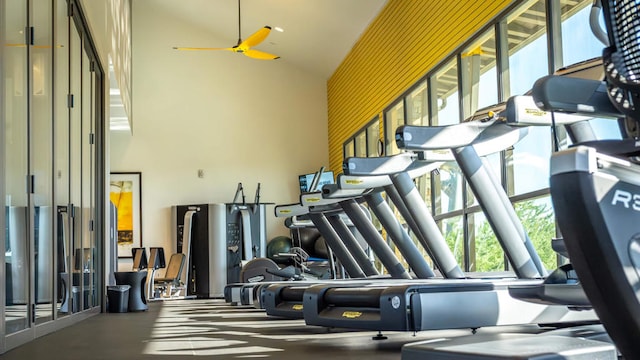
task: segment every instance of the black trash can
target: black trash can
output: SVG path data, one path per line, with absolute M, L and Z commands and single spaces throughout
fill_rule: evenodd
M 117 285 L 113 286 L 107 286 L 108 307 L 108 311 L 112 313 L 124 313 L 128 311 L 128 304 L 130 285 Z

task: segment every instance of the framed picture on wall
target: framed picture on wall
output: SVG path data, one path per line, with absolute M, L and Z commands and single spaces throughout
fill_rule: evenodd
M 117 209 L 117 245 L 119 258 L 132 258 L 131 248 L 142 247 L 141 206 L 141 172 L 114 172 L 110 174 L 110 199 Z

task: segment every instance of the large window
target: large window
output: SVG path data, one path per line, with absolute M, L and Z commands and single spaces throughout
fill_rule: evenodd
M 386 141 L 386 145 L 385 149 L 386 155 L 390 155 L 397 154 L 400 152 L 395 142 L 395 132 L 398 127 L 405 124 L 404 112 L 404 108 L 403 101 L 401 100 L 389 110 L 385 114 L 385 125 Z
M 464 247 L 465 239 L 463 221 L 463 216 L 456 216 L 443 220 L 440 224 L 441 231 L 445 234 L 445 239 L 453 253 L 456 260 L 460 265 L 462 269 L 465 263 L 464 257 L 465 253 Z
M 370 157 L 374 157 L 381 156 L 383 150 L 381 146 L 380 133 L 380 127 L 378 118 L 377 118 L 369 125 L 365 129 L 367 141 L 367 154 L 366 156 Z
M 407 114 L 407 124 L 411 125 L 424 126 L 429 125 L 428 98 L 427 85 L 426 80 L 418 85 L 418 87 L 410 93 L 406 100 Z
M 441 67 L 430 79 L 431 97 L 431 113 L 432 118 L 431 125 L 442 125 L 455 124 L 460 121 L 458 85 L 458 69 L 454 58 Z
M 570 0 L 562 0 L 562 9 L 561 13 L 562 23 L 561 27 L 562 39 L 562 49 L 563 65 L 565 66 L 577 63 L 581 61 L 601 56 L 604 45 L 596 38 L 590 28 L 589 22 L 592 0 L 587 1 L 583 0 L 577 3 Z M 604 23 L 602 25 L 604 30 Z
M 505 269 L 505 261 L 502 248 L 485 215 L 481 211 L 468 215 L 469 240 L 471 252 L 470 256 L 469 271 L 487 272 L 494 271 L 501 271 Z
M 354 147 L 355 141 L 356 140 L 352 139 L 348 141 L 343 145 L 343 158 L 345 159 L 349 157 L 353 157 L 355 153 L 355 145 Z
M 381 155 L 380 128 L 378 116 L 350 138 L 343 144 L 343 159 L 354 156 L 359 157 L 376 157 Z
M 523 95 L 530 91 L 536 80 L 557 68 L 601 56 L 603 46 L 591 32 L 589 21 L 592 0 L 524 0 L 511 7 L 434 68 L 399 98 L 385 112 L 384 135 L 387 155 L 398 153 L 394 140 L 395 129 L 400 125 L 437 126 L 456 124 L 472 115 L 478 110 L 498 103 L 514 95 Z M 548 189 L 549 160 L 554 147 L 551 127 L 529 127 L 527 136 L 513 146 L 488 156 L 484 161 L 507 192 L 519 218 L 547 268 L 556 267 L 557 257 L 551 248 L 551 240 L 556 234 L 554 216 Z M 446 162 L 436 171 L 414 181 L 432 212 L 456 258 L 466 271 L 491 271 L 508 269 L 507 261 L 492 229 L 476 198 L 469 188 L 456 162 Z M 620 138 L 620 131 L 611 120 L 598 119 L 590 121 L 598 139 Z M 555 134 L 561 146 L 567 146 L 569 141 L 563 128 L 558 128 Z
M 366 157 L 367 155 L 367 149 L 366 132 L 361 132 L 355 136 L 355 156 L 358 157 Z
M 544 0 L 528 1 L 523 7 L 519 8 L 507 17 L 507 31 L 509 42 L 508 60 L 509 68 L 509 79 L 511 94 L 506 95 L 518 95 L 527 93 L 537 79 L 548 74 L 545 4 Z M 508 174 L 514 178 L 509 182 L 515 187 L 508 190 L 513 194 L 522 194 L 546 188 L 548 187 L 549 167 L 549 160 L 551 152 L 551 133 L 548 127 L 531 127 L 527 136 L 515 145 L 507 161 Z
M 470 45 L 464 49 L 461 55 L 461 71 L 464 118 L 471 116 L 477 109 L 496 104 L 498 101 L 498 88 L 496 70 L 496 45 L 495 32 L 492 30 L 486 32 Z
M 547 57 L 548 51 L 546 31 L 545 0 L 535 0 L 527 2 L 507 17 L 507 27 L 509 76 L 510 92 L 507 96 L 522 94 L 528 92 L 536 80 L 543 76 L 548 74 L 548 65 Z

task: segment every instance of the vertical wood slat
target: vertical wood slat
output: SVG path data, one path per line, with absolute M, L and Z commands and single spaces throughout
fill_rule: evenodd
M 476 1 L 461 0 L 439 1 L 390 0 L 372 22 L 334 73 L 327 83 L 329 152 L 329 167 L 336 172 L 340 172 L 342 161 L 342 146 L 344 141 L 374 118 L 443 59 L 478 31 L 502 10 L 514 0 Z

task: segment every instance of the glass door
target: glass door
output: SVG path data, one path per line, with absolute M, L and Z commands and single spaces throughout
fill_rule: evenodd
M 83 56 L 81 35 L 73 24 L 70 29 L 69 61 L 70 97 L 69 103 L 70 109 L 69 115 L 70 157 L 69 161 L 70 169 L 70 216 L 71 220 L 72 278 L 72 312 L 77 312 L 83 310 L 87 304 L 90 295 L 86 290 L 89 278 L 89 270 L 86 265 L 90 256 L 90 252 L 84 243 L 85 232 L 84 220 L 85 214 L 82 201 L 82 147 L 83 143 L 82 134 L 82 64 Z
M 56 276 L 56 306 L 58 318 L 69 315 L 72 309 L 71 262 L 71 212 L 68 206 L 70 202 L 70 176 L 69 172 L 70 152 L 69 148 L 70 142 L 70 131 L 68 99 L 69 89 L 69 29 L 71 24 L 68 14 L 68 3 L 64 0 L 56 0 L 55 33 L 54 94 L 54 106 L 53 110 L 54 120 L 54 200 L 56 217 L 55 226 L 55 241 L 56 255 L 54 272 Z
M 97 313 L 101 304 L 103 276 L 98 266 L 104 226 L 100 220 L 104 183 L 104 156 L 102 136 L 104 93 L 102 87 L 103 73 L 90 40 L 79 4 L 74 0 L 0 0 L 0 160 L 0 197 L 5 203 L 0 212 L 0 244 L 4 244 L 5 251 L 0 253 L 0 275 L 0 297 L 5 298 L 0 308 L 0 353 L 64 326 L 55 320 L 86 310 Z M 81 317 L 75 317 L 71 322 L 80 321 Z
M 31 257 L 34 268 L 35 311 L 34 312 L 36 325 L 53 320 L 54 288 L 54 274 L 52 270 L 54 265 L 54 217 L 55 213 L 53 205 L 53 159 L 52 155 L 53 143 L 53 105 L 52 68 L 54 49 L 52 33 L 52 0 L 32 0 L 31 13 L 33 30 L 33 44 L 30 51 L 31 77 L 29 144 L 30 144 L 30 172 L 32 186 L 30 216 L 33 226 L 34 251 Z
M 86 36 L 81 43 L 83 48 L 81 62 L 80 74 L 81 78 L 80 129 L 81 136 L 79 138 L 81 155 L 80 159 L 81 191 L 81 246 L 83 250 L 82 266 L 84 275 L 83 291 L 86 295 L 83 300 L 83 310 L 99 305 L 97 294 L 97 272 L 95 267 L 97 258 L 94 225 L 95 216 L 94 177 L 95 170 L 94 165 L 94 118 L 95 110 L 94 103 L 95 85 L 93 64 L 85 48 L 86 44 Z
M 21 0 L 3 0 L 2 5 L 3 39 L 2 83 L 3 99 L 2 110 L 4 132 L 3 132 L 4 160 L 4 205 L 5 228 L 4 240 L 5 291 L 4 326 L 6 336 L 19 333 L 30 327 L 29 309 L 30 299 L 29 277 L 30 269 L 29 219 L 28 215 L 29 199 L 27 195 L 28 155 L 28 111 L 29 107 L 28 56 L 27 37 L 26 33 L 28 22 L 27 4 Z

